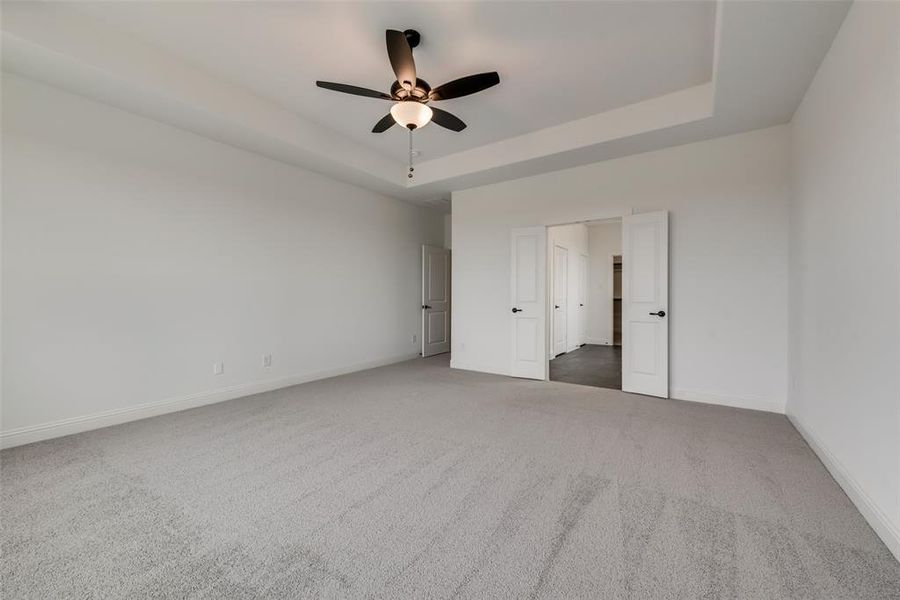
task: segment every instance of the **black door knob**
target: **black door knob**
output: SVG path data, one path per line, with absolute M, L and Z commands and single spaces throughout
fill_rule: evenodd
M 556 309 L 559 309 L 560 308 L 559 305 L 554 305 L 555 310 Z
M 512 313 L 523 312 L 525 312 L 521 309 L 517 308 L 513 307 L 515 308 L 512 308 Z
M 661 310 L 657 312 L 652 312 L 648 314 L 652 316 L 664 317 L 666 316 L 666 312 L 662 310 Z
M 427 305 L 422 305 L 422 309 L 428 309 L 432 308 L 431 306 L 426 304 Z
M 579 303 L 579 306 L 582 307 L 585 305 L 583 303 Z

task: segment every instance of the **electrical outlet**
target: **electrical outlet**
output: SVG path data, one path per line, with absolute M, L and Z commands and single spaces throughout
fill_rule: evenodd
M 411 339 L 411 343 L 414 344 L 415 344 L 417 339 L 417 335 L 416 334 L 412 334 Z
M 213 374 L 216 375 L 222 375 L 224 372 L 224 363 L 222 362 L 215 362 L 213 366 Z
M 272 365 L 272 356 L 271 354 L 267 354 L 263 356 L 263 367 L 271 367 Z

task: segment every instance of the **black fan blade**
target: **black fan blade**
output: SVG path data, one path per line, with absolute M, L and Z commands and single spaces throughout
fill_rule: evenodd
M 444 100 L 461 97 L 476 93 L 498 84 L 500 80 L 497 72 L 488 72 L 464 77 L 441 85 L 431 91 L 430 95 L 430 99 L 435 101 Z
M 381 133 L 386 131 L 392 127 L 396 122 L 393 117 L 389 112 L 388 114 L 376 123 L 372 130 L 373 133 Z
M 458 132 L 466 128 L 466 124 L 456 116 L 446 111 L 434 107 L 430 107 L 432 111 L 432 121 L 437 124 L 445 128 Z
M 322 81 L 316 81 L 316 85 L 321 88 L 328 89 L 349 94 L 367 97 L 377 98 L 381 99 L 392 100 L 391 96 L 387 94 L 366 88 L 345 84 Z
M 412 90 L 416 85 L 416 69 L 412 51 L 406 36 L 403 32 L 395 30 L 386 30 L 386 41 L 387 51 L 392 68 L 398 80 L 402 87 L 408 90 Z

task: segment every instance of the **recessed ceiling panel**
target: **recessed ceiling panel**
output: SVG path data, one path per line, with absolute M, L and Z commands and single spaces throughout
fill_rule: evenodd
M 438 105 L 462 118 L 469 127 L 458 134 L 431 124 L 415 134 L 415 147 L 422 152 L 421 160 L 428 160 L 652 98 L 709 81 L 712 71 L 716 2 L 703 0 L 672 2 L 543 2 L 503 3 L 423 2 L 419 3 L 267 2 L 236 3 L 170 2 L 73 3 L 69 5 L 209 72 L 230 81 L 401 162 L 407 153 L 407 133 L 397 126 L 379 135 L 370 131 L 391 107 L 388 101 L 343 95 L 315 87 L 314 80 L 323 79 L 388 91 L 393 80 L 385 49 L 384 30 L 414 28 L 423 35 L 415 54 L 419 76 L 434 86 L 465 75 L 494 70 L 500 72 L 501 84 L 476 95 L 442 102 Z

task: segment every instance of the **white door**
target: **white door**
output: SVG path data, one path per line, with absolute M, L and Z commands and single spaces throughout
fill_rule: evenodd
M 587 306 L 588 270 L 588 255 L 582 254 L 579 258 L 578 302 L 578 310 L 577 314 L 578 322 L 578 336 L 577 345 L 581 346 L 585 344 L 587 340 Z
M 513 228 L 511 238 L 511 304 L 510 308 L 511 330 L 511 365 L 510 372 L 511 376 L 535 379 L 545 379 L 547 362 L 546 357 L 545 308 L 546 258 L 546 227 Z
M 567 352 L 568 280 L 568 252 L 566 248 L 559 246 L 554 246 L 553 281 L 553 356 Z
M 422 255 L 422 348 L 421 352 L 423 357 L 449 352 L 450 348 L 450 250 L 429 246 L 423 246 Z
M 622 245 L 623 249 L 623 333 L 622 389 L 626 391 L 668 398 L 668 214 L 666 210 L 623 217 Z

